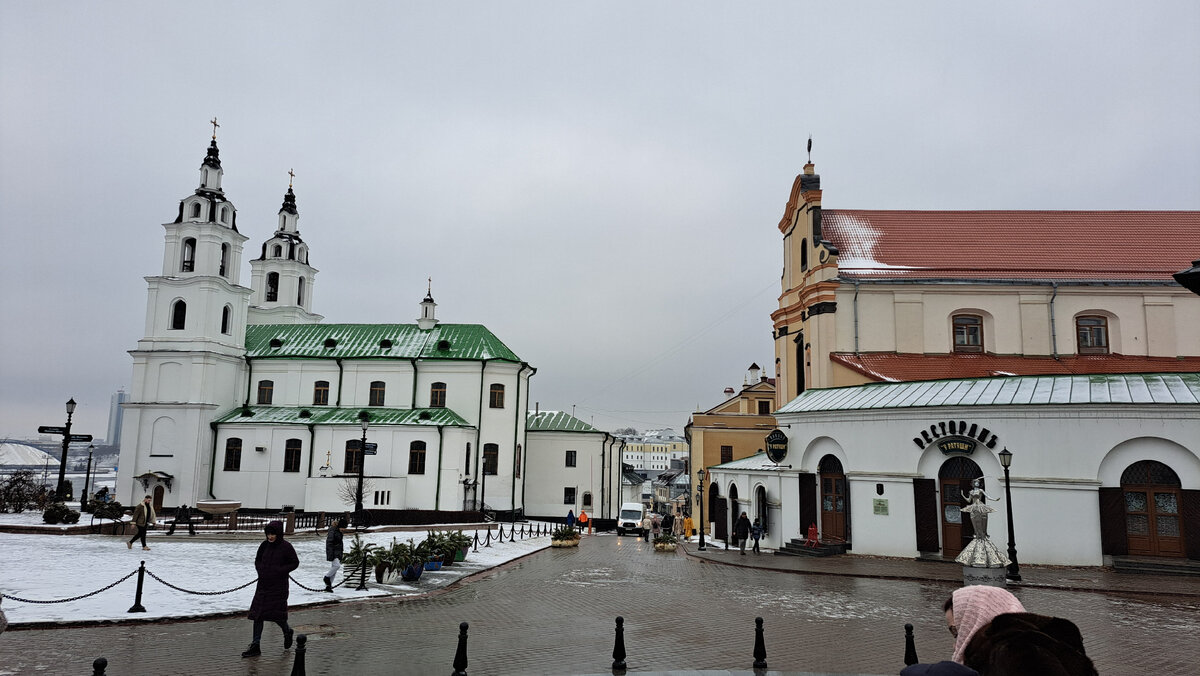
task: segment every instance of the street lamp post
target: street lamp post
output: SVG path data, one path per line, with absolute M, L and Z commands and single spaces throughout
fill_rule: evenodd
M 697 493 L 697 503 L 699 507 L 699 514 L 700 518 L 699 531 L 700 538 L 699 542 L 698 551 L 706 551 L 704 535 L 704 527 L 705 523 L 704 518 L 704 488 L 705 470 L 702 468 L 697 471 L 698 482 Z
M 369 425 L 369 414 L 364 409 L 359 415 L 362 434 L 360 443 L 358 469 L 358 476 L 356 494 L 356 503 L 355 508 L 356 512 L 357 526 L 361 529 L 363 522 L 363 490 L 367 432 Z M 356 591 L 367 590 L 365 579 L 368 560 L 364 551 L 360 563 L 360 575 L 359 584 Z
M 70 434 L 73 413 L 76 408 L 76 403 L 72 397 L 66 404 L 67 418 L 63 435 L 61 461 L 56 493 L 58 501 L 66 501 L 65 480 L 65 469 L 70 441 Z
M 81 511 L 89 511 L 89 499 L 88 501 L 90 478 L 94 449 L 94 445 L 89 444 L 88 449 L 88 461 L 85 476 L 85 482 L 80 501 Z
M 999 453 L 999 459 L 1004 470 L 1006 503 L 1007 507 L 1008 547 L 1008 556 L 1010 563 L 1007 569 L 1006 578 L 1017 583 L 1021 581 L 1015 545 L 1014 526 L 1009 471 L 1013 454 L 1005 448 Z

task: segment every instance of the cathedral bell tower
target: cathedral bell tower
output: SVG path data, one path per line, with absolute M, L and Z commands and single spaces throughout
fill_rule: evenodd
M 164 224 L 165 240 L 161 275 L 147 277 L 148 297 L 144 336 L 130 353 L 134 360 L 131 390 L 122 426 L 117 499 L 132 504 L 148 493 L 154 496 L 156 504 L 172 507 L 206 498 L 212 438 L 211 421 L 238 403 L 236 397 L 243 380 L 246 313 L 251 290 L 239 285 L 242 248 L 247 238 L 237 231 L 235 206 L 226 199 L 222 186 L 223 173 L 216 138 L 215 118 L 213 137 L 200 167 L 200 186 L 180 201 L 176 220 Z
M 306 324 L 319 323 L 323 317 L 310 312 L 314 280 L 317 270 L 308 264 L 308 249 L 298 233 L 298 212 L 292 181 L 289 179 L 289 186 L 278 214 L 278 225 L 273 237 L 264 242 L 260 258 L 251 261 L 252 305 L 249 310 L 249 324 Z M 289 176 L 294 178 L 295 174 L 289 170 Z

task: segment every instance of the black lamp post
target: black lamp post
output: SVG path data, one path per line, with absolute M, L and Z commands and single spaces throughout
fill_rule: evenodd
M 698 551 L 706 551 L 704 535 L 704 488 L 705 470 L 702 468 L 697 471 L 698 482 L 697 493 L 697 503 L 699 507 L 699 514 L 700 518 L 699 531 L 700 538 L 699 542 Z
M 367 432 L 369 425 L 369 414 L 365 410 L 360 412 L 359 416 L 362 433 L 359 450 L 358 475 L 355 510 L 358 528 L 361 528 L 364 522 L 363 515 L 363 490 Z M 367 559 L 364 551 L 360 563 L 360 578 L 356 591 L 362 591 L 367 589 L 365 579 L 366 579 Z
M 73 413 L 76 408 L 76 403 L 72 397 L 66 404 L 67 418 L 63 434 L 62 451 L 59 475 L 56 493 L 57 500 L 61 502 L 65 501 L 67 497 L 65 487 L 65 468 L 70 440 L 70 432 L 72 424 L 72 417 Z
M 1007 569 L 1006 578 L 1017 583 L 1021 581 L 1015 545 L 1014 529 L 1009 471 L 1013 454 L 1005 448 L 998 454 L 1004 471 L 1007 512 L 1008 540 L 1008 556 L 1010 563 Z
M 90 475 L 92 467 L 93 454 L 95 445 L 89 444 L 88 449 L 89 454 L 88 457 L 87 469 L 85 475 L 85 482 L 80 501 L 81 511 L 89 511 L 89 502 L 88 497 L 89 493 Z

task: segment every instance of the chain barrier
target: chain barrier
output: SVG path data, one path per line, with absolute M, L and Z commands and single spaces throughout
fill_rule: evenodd
M 162 584 L 174 590 L 189 594 L 210 596 L 221 595 L 229 593 L 243 589 L 257 582 L 258 578 L 253 579 L 245 584 L 226 590 L 218 591 L 195 591 L 186 589 L 167 582 L 149 570 L 146 570 L 146 574 Z
M 49 604 L 70 602 L 93 596 L 112 588 L 137 574 L 138 570 L 135 570 L 114 582 L 102 588 L 92 592 L 69 598 L 52 600 L 38 600 L 26 599 L 6 594 L 0 592 L 0 597 L 23 603 L 38 604 Z
M 315 588 L 309 587 L 295 579 L 294 577 L 289 574 L 289 579 L 298 586 L 310 592 L 324 592 L 325 588 Z M 335 589 L 345 584 L 350 580 L 349 575 L 339 582 L 330 586 Z M 357 570 L 356 566 L 353 570 Z

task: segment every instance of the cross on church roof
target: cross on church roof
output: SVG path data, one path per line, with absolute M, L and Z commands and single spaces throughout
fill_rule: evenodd
M 213 128 L 212 140 L 216 141 L 216 131 L 219 126 L 218 122 L 216 117 L 214 116 L 210 122 L 212 124 Z
M 293 185 L 294 175 L 295 177 L 294 171 L 290 168 L 288 172 L 289 176 L 289 189 L 292 189 Z

